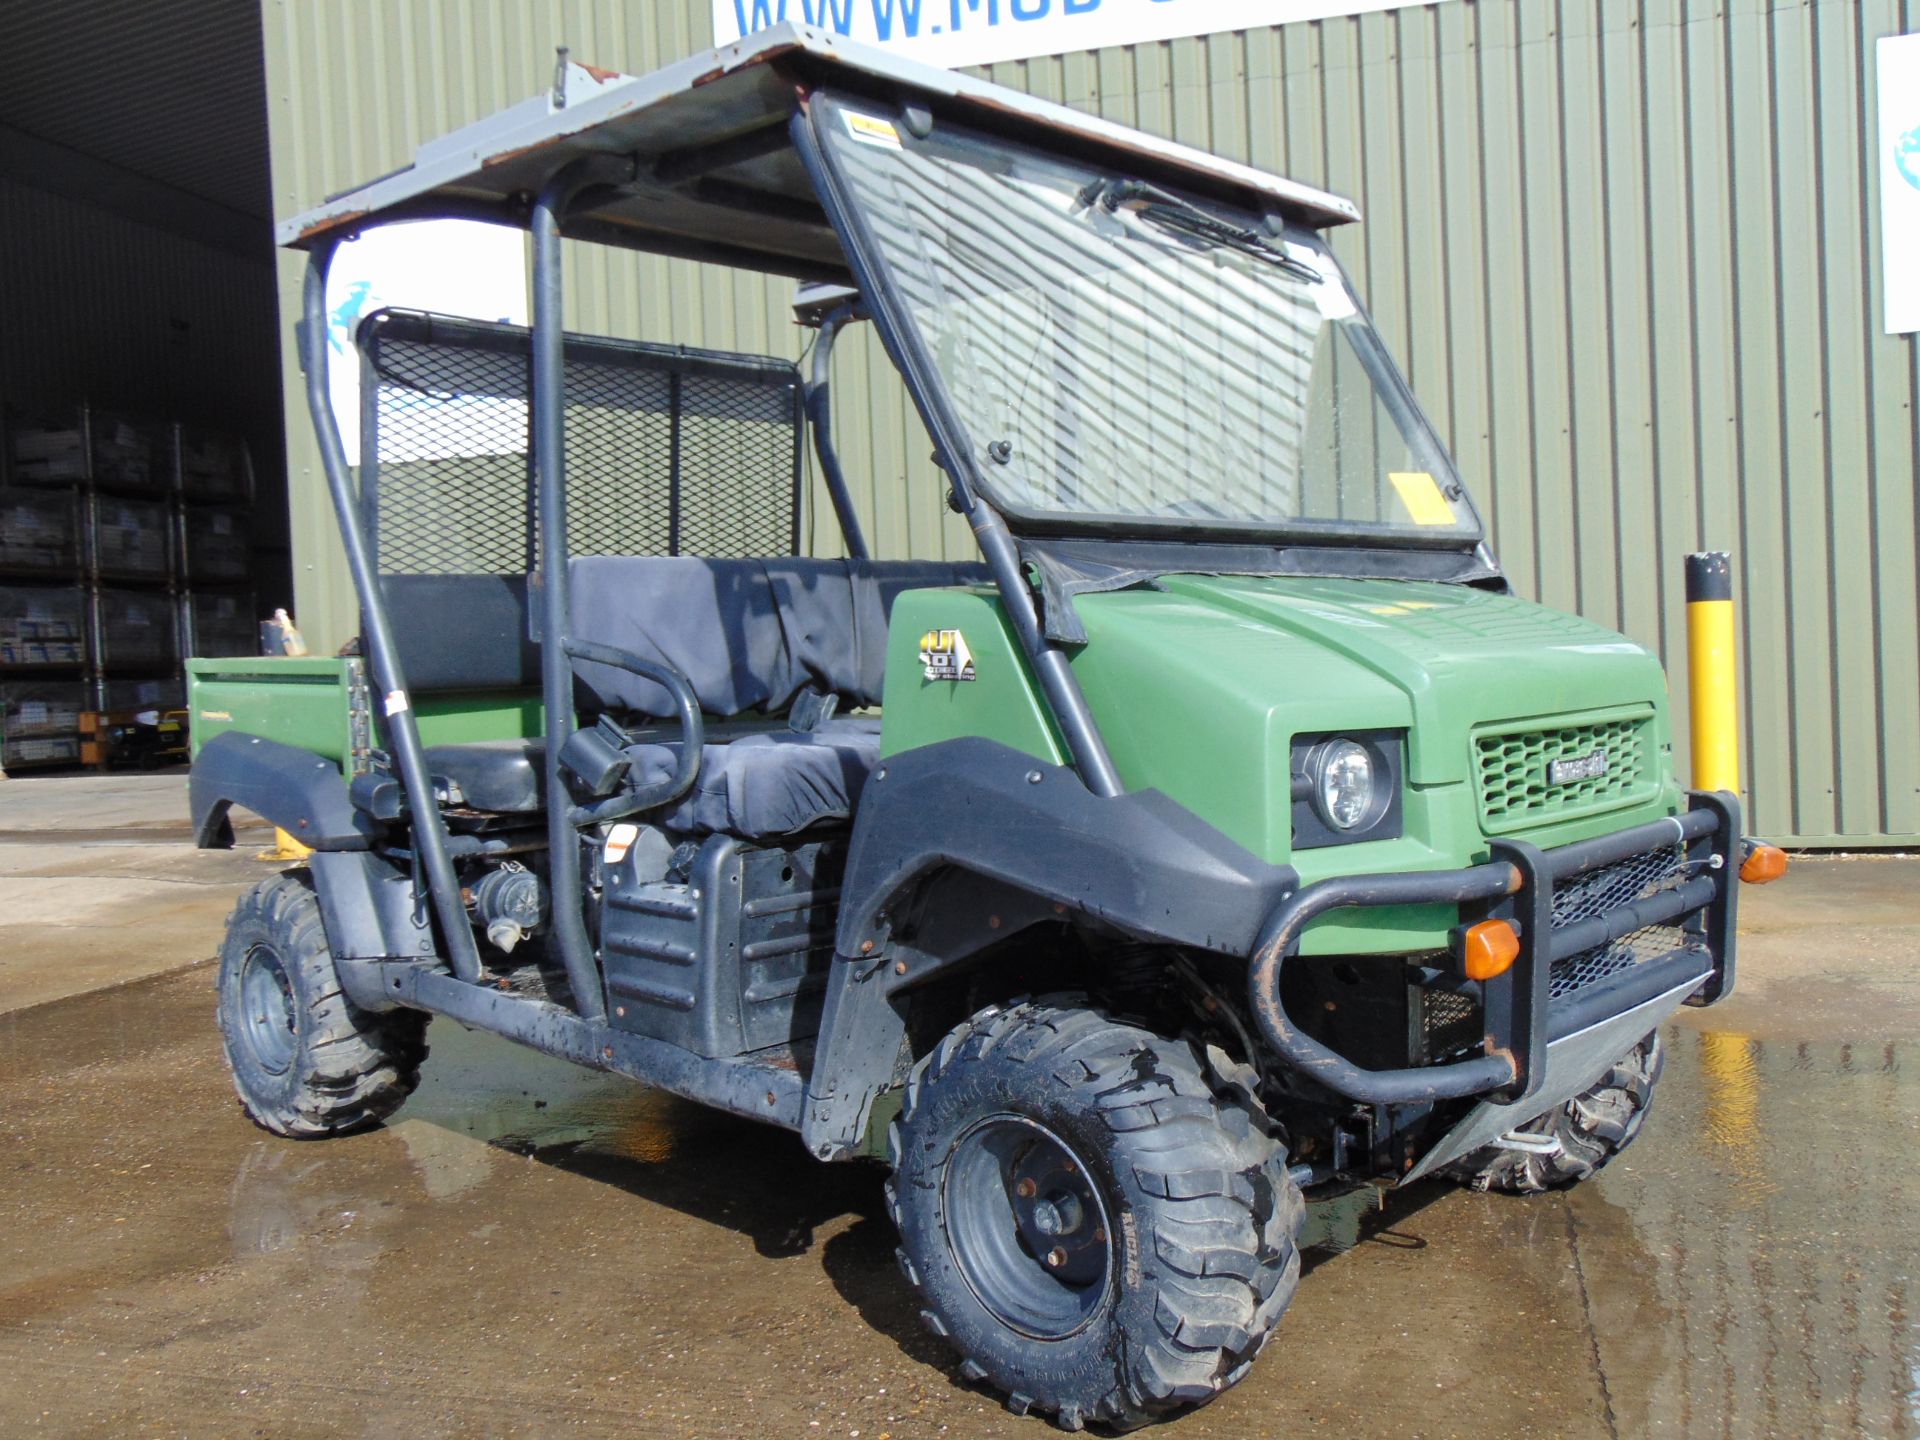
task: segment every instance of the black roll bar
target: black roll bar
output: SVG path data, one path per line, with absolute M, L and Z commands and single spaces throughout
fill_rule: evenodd
M 415 845 L 454 975 L 463 981 L 478 982 L 482 964 L 448 853 L 448 836 L 436 799 L 362 523 L 362 516 L 331 401 L 329 386 L 328 323 L 325 295 L 326 278 L 336 241 L 318 242 L 310 255 L 303 288 L 303 322 L 299 336 L 308 405 L 361 614 L 366 654 L 381 694 L 389 740 L 411 809 Z
M 806 389 L 806 412 L 812 431 L 816 454 L 849 555 L 856 559 L 869 559 L 869 552 L 831 436 L 831 411 L 830 388 L 832 350 L 839 329 L 855 318 L 852 305 L 840 305 L 821 320 L 812 361 L 810 382 Z
M 568 817 L 571 824 L 582 826 L 603 823 L 662 806 L 680 798 L 692 788 L 700 768 L 704 742 L 704 720 L 698 699 L 687 677 L 671 666 L 647 660 L 623 648 L 567 638 L 562 643 L 568 657 L 620 668 L 642 676 L 665 689 L 674 700 L 681 727 L 681 751 L 674 770 L 667 779 L 647 787 L 570 808 Z
M 551 929 L 578 1013 L 592 1022 L 606 1018 L 604 990 L 583 917 L 580 841 L 569 807 L 560 751 L 575 729 L 572 663 L 565 644 L 570 618 L 564 440 L 564 349 L 561 220 L 571 199 L 594 182 L 600 167 L 590 158 L 563 167 L 536 196 L 530 218 L 532 242 L 532 381 L 530 407 L 540 558 L 541 681 L 546 730 L 544 753 Z

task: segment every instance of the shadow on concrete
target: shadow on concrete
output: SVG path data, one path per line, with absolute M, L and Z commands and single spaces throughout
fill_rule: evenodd
M 1424 1250 L 1429 1243 L 1414 1224 L 1421 1213 L 1456 1188 L 1442 1182 L 1422 1180 L 1404 1189 L 1381 1191 L 1369 1186 L 1311 1203 L 1301 1241 L 1303 1278 L 1333 1260 L 1360 1246 L 1372 1244 L 1407 1250 Z

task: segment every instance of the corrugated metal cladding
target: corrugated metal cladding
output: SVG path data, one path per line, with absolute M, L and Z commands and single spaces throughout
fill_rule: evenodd
M 1491 514 L 1496 548 L 1520 592 L 1620 628 L 1662 651 L 1685 706 L 1680 557 L 1705 545 L 1735 553 L 1746 662 L 1749 816 L 1757 832 L 1812 843 L 1910 843 L 1920 836 L 1920 548 L 1915 502 L 1920 374 L 1913 340 L 1880 335 L 1872 40 L 1920 26 L 1917 0 L 1448 0 L 1398 11 L 994 66 L 991 78 L 1355 196 L 1368 219 L 1336 240 L 1389 340 Z M 375 4 L 266 0 L 276 210 L 283 215 L 404 161 L 417 141 L 539 91 L 562 40 L 581 58 L 638 72 L 711 43 L 707 0 Z M 571 277 L 574 328 L 796 354 L 803 340 L 785 319 L 786 285 L 592 253 L 576 257 Z M 838 384 L 842 442 L 884 551 L 965 554 L 969 540 L 944 512 L 917 419 L 875 351 L 847 349 Z M 296 449 L 296 534 L 330 530 L 311 449 Z M 319 553 L 305 603 L 341 622 L 341 584 Z M 283 311 L 297 296 L 297 266 L 283 262 Z
M 260 33 L 253 0 L 188 0 L 184 3 L 157 3 L 153 0 L 89 0 L 84 4 L 12 0 L 0 21 L 0 122 L 250 215 L 261 213 L 268 165 L 267 138 L 260 125 Z

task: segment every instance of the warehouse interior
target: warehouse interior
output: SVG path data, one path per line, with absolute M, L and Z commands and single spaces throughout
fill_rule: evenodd
M 22 4 L 0 8 L 0 246 L 6 257 L 0 344 L 0 402 L 5 405 L 7 521 L 0 560 L 0 639 L 8 648 L 6 765 L 11 774 L 73 763 L 80 749 L 79 714 L 179 705 L 178 657 L 190 648 L 213 654 L 257 651 L 257 617 L 292 601 L 261 23 L 255 0 L 97 0 L 85 5 Z

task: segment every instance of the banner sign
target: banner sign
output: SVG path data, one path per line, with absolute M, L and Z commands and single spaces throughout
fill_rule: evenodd
M 1881 218 L 1886 333 L 1893 334 L 1920 332 L 1920 33 L 1880 38 L 1877 43 Z
M 750 33 L 784 21 L 807 25 L 858 43 L 885 49 L 924 63 L 950 68 L 1402 8 L 1423 0 L 712 0 L 716 45 L 727 45 Z

